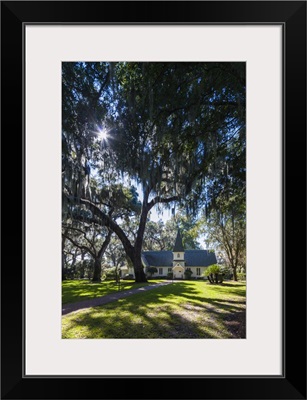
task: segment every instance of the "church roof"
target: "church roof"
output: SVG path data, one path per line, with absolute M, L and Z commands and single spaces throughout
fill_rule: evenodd
M 208 266 L 217 263 L 216 257 L 214 252 L 210 252 L 206 250 L 186 250 L 184 257 L 186 267 L 197 266 L 199 267 L 204 266 Z M 173 251 L 146 251 L 142 253 L 143 259 L 145 266 L 151 266 L 162 267 L 164 266 L 169 267 L 173 266 Z M 176 251 L 181 251 L 177 250 L 173 249 Z
M 173 251 L 176 252 L 184 252 L 184 249 L 182 239 L 179 228 L 177 234 L 177 235 L 174 248 Z

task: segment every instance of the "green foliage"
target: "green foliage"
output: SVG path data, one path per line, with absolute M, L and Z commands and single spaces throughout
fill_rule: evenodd
M 221 274 L 222 272 L 222 270 L 220 266 L 216 264 L 214 264 L 210 266 L 205 269 L 204 274 L 205 276 L 209 276 L 211 274 Z
M 208 279 L 211 284 L 216 283 L 222 283 L 223 281 L 223 273 L 222 269 L 219 265 L 215 264 L 213 264 L 205 269 L 204 274 Z
M 184 273 L 185 279 L 190 280 L 193 273 L 191 270 L 187 269 L 184 271 Z
M 206 234 L 208 242 L 216 249 L 221 250 L 229 267 L 231 268 L 234 280 L 236 280 L 236 274 L 239 267 L 245 270 L 246 262 L 246 225 L 245 202 L 245 198 L 237 199 L 237 204 L 233 201 L 229 202 L 225 201 L 219 211 L 211 211 L 210 215 L 204 218 L 203 223 L 203 231 Z
M 185 249 L 199 249 L 200 245 L 198 241 L 199 235 L 199 222 L 191 216 L 185 216 L 182 211 L 179 212 L 165 223 L 161 220 L 157 222 L 151 221 L 147 221 L 144 238 L 143 250 L 173 250 L 178 227 L 182 233 L 183 243 Z
M 105 280 L 114 280 L 117 282 L 119 281 L 120 277 L 121 270 L 119 268 L 115 267 L 108 267 L 103 269 L 103 274 L 105 278 Z
M 105 268 L 103 271 L 104 276 L 105 274 L 105 279 L 108 280 L 114 280 L 116 277 L 116 267 L 108 267 L 110 268 Z
M 155 273 L 159 272 L 157 271 L 159 270 L 155 267 L 151 266 L 147 268 L 147 271 L 150 275 L 151 276 Z
M 231 279 L 233 277 L 233 273 L 232 269 L 228 266 L 224 265 L 222 265 L 220 266 L 221 270 L 221 273 L 225 280 L 226 279 Z
M 238 280 L 242 281 L 246 281 L 246 274 L 243 272 L 239 272 L 238 275 Z
M 168 272 L 166 278 L 166 279 L 171 280 L 173 280 L 173 272 Z

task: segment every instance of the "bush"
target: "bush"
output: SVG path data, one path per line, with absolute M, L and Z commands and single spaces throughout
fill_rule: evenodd
M 153 266 L 147 268 L 147 272 L 150 276 L 151 278 L 153 274 L 158 272 L 158 269 L 155 267 L 151 267 Z
M 246 279 L 246 273 L 242 272 L 238 273 L 237 276 L 238 280 L 240 280 L 245 281 Z
M 190 270 L 189 269 L 185 270 L 184 274 L 185 278 L 185 279 L 189 280 L 191 279 L 191 275 L 194 273 Z
M 172 280 L 173 280 L 173 272 L 169 272 L 166 277 L 167 279 Z
M 116 277 L 116 268 L 114 267 L 110 267 L 112 268 L 105 268 L 103 271 L 103 275 L 105 275 L 105 279 L 108 280 L 114 280 Z
M 112 268 L 104 268 L 102 272 L 102 276 L 104 279 L 102 280 L 116 280 L 116 282 L 118 282 L 120 278 L 121 270 L 115 267 L 110 267 Z

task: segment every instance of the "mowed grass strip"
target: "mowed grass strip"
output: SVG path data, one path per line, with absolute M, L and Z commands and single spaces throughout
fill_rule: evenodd
M 136 339 L 189 338 L 245 338 L 245 308 L 246 288 L 245 283 L 227 282 L 221 285 L 211 285 L 207 282 L 183 281 L 160 287 L 151 291 L 138 293 L 112 303 L 67 315 L 62 318 L 62 338 L 69 338 L 95 339 L 104 338 L 132 338 Z
M 68 280 L 62 282 L 62 304 L 67 304 L 85 300 L 92 299 L 110 294 L 119 291 L 118 284 L 114 281 L 103 281 L 99 283 L 94 283 L 87 280 Z M 120 291 L 125 290 L 137 288 L 157 283 L 162 281 L 156 280 L 151 280 L 147 283 L 142 283 L 138 284 L 133 281 L 135 280 L 122 280 L 120 286 Z

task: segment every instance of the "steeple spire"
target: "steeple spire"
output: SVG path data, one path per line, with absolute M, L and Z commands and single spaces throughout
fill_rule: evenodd
M 175 241 L 175 245 L 173 251 L 174 252 L 184 252 L 184 250 L 181 234 L 179 229 L 178 228 L 177 236 Z

